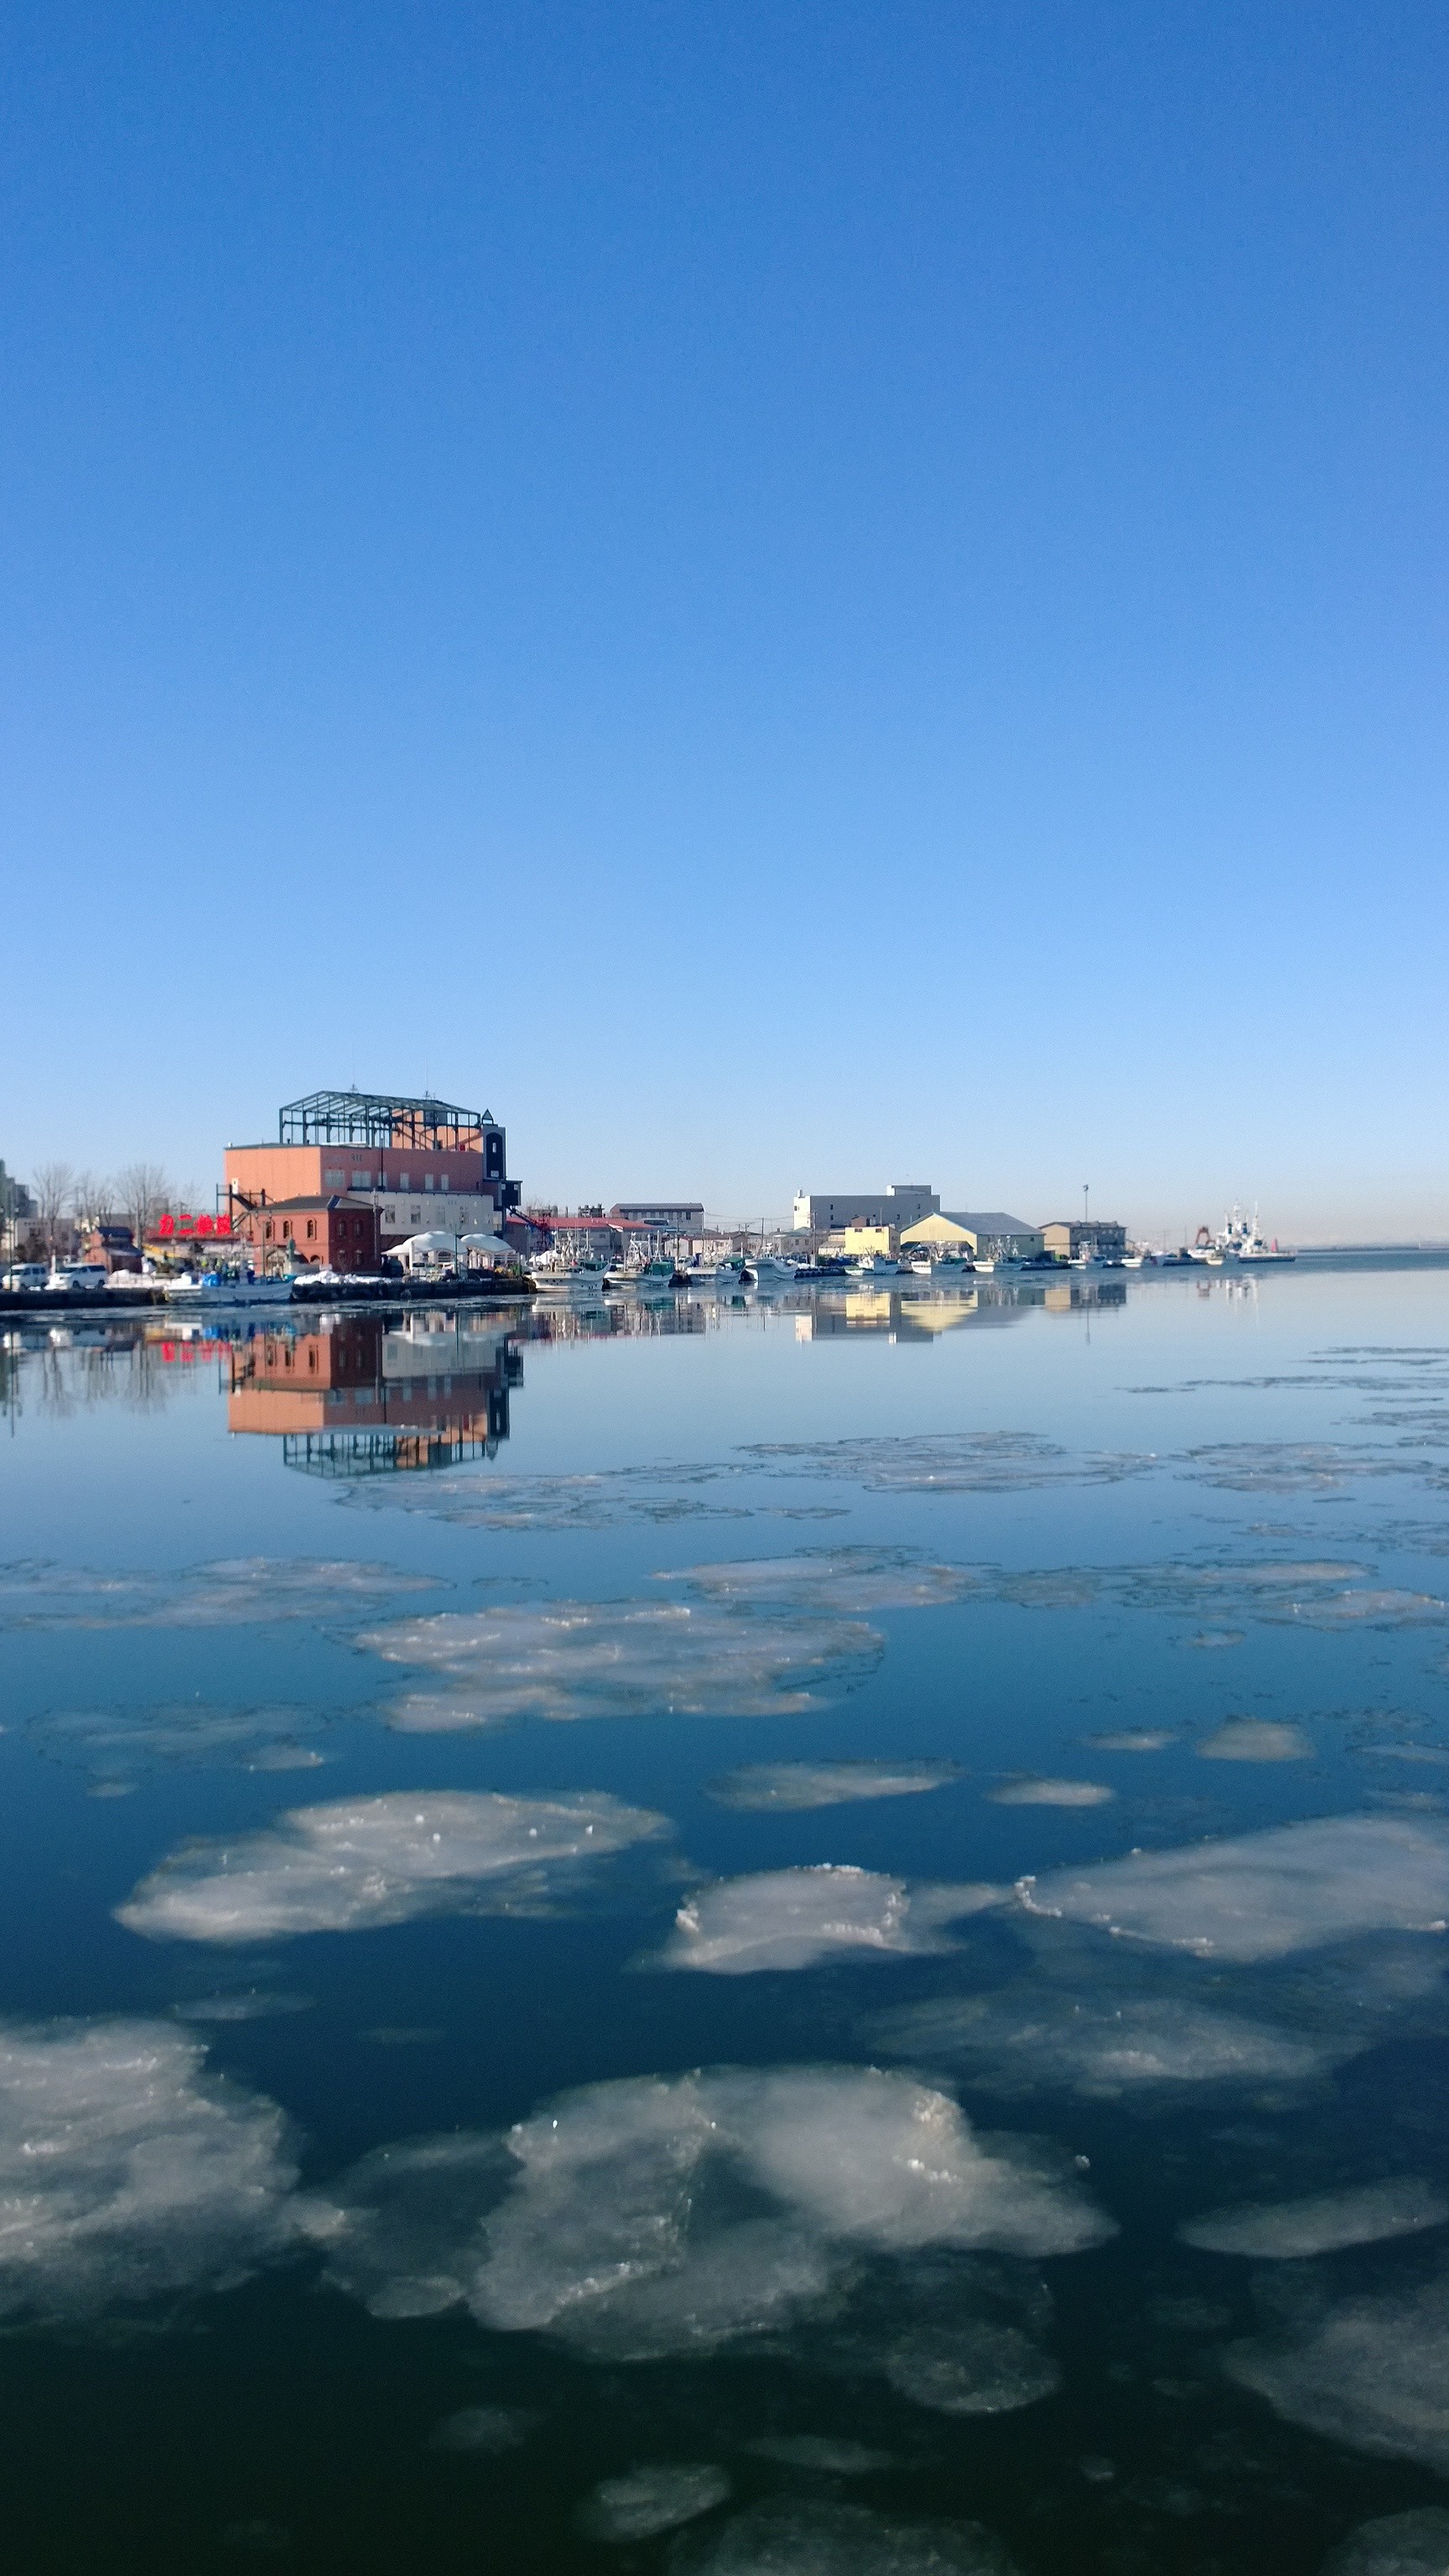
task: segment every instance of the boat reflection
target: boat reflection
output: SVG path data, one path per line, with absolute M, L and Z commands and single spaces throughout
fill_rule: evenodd
M 509 1434 L 509 1395 L 522 1383 L 522 1357 L 515 1337 L 494 1318 L 484 1321 L 474 1310 L 419 1310 L 392 1324 L 367 1315 L 324 1315 L 312 1329 L 269 1328 L 229 1347 L 228 1425 L 231 1432 L 281 1438 L 284 1464 L 306 1474 L 349 1478 L 429 1469 L 493 1455 Z

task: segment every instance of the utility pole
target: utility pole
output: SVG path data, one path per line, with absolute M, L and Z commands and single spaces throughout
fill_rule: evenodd
M 1089 1185 L 1084 1183 L 1083 1187 L 1084 1203 L 1084 1225 L 1089 1222 Z

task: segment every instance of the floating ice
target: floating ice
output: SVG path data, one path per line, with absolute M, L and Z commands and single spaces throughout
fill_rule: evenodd
M 1318 2576 L 1444 2576 L 1449 2567 L 1449 2511 L 1434 2506 L 1374 2519 L 1360 2526 L 1324 2560 Z
M 825 2475 L 856 2476 L 869 2474 L 894 2466 L 894 2454 L 847 2440 L 809 2434 L 795 2435 L 761 2436 L 743 2445 L 748 2453 L 786 2466 Z
M 861 1800 L 918 1794 L 940 1788 L 961 1775 L 954 1762 L 922 1760 L 897 1763 L 865 1760 L 762 1763 L 742 1766 L 710 1783 L 707 1793 L 716 1803 L 738 1810 L 796 1812 Z
M 477 2405 L 461 2408 L 439 2422 L 429 2437 L 430 2449 L 475 2456 L 498 2456 L 522 2444 L 543 2419 L 537 2412 L 493 2405 Z
M 1141 1454 L 1073 1453 L 1035 1433 L 986 1432 L 852 1438 L 829 1442 L 749 1444 L 742 1455 L 782 1473 L 844 1478 L 874 1490 L 1007 1491 L 1063 1484 L 1102 1484 L 1153 1471 L 1157 1461 Z
M 901 1880 L 854 1866 L 825 1864 L 748 1875 L 718 1882 L 692 1895 L 677 1912 L 675 1928 L 656 1964 L 726 1974 L 806 1967 L 824 1959 L 919 1955 L 949 1947 L 939 1936 L 943 1924 L 1006 1900 L 1007 1891 L 993 1886 L 920 1884 L 909 1890 Z
M 1311 1738 L 1296 1724 L 1246 1718 L 1231 1718 L 1195 1746 L 1200 1758 L 1224 1761 L 1263 1763 L 1312 1759 L 1315 1751 Z
M 1153 1853 L 1019 1883 L 1018 1894 L 1029 1912 L 1074 1920 L 1147 1942 L 1230 1960 L 1265 1960 L 1372 1931 L 1443 1931 L 1449 1912 L 1449 1827 L 1387 1816 L 1346 1816 L 1291 1825 L 1257 1834 Z
M 1079 1780 L 1028 1775 L 1019 1775 L 1001 1783 L 986 1794 L 993 1803 L 1016 1806 L 1046 1806 L 1062 1808 L 1089 1808 L 1111 1802 L 1117 1793 L 1108 1786 Z
M 379 1611 L 399 1596 L 437 1588 L 436 1579 L 378 1564 L 344 1560 L 252 1557 L 211 1562 L 181 1570 L 96 1571 L 32 1560 L 0 1569 L 0 1623 L 50 1627 L 203 1627 L 323 1618 Z
M 575 2516 L 578 2527 L 587 2537 L 605 2542 L 625 2543 L 641 2540 L 692 2521 L 725 2501 L 732 2491 L 730 2478 L 720 2467 L 705 2463 L 650 2463 L 599 2484 Z
M 347 1499 L 356 1506 L 400 1508 L 463 1526 L 523 1530 L 596 1529 L 631 1523 L 666 1523 L 690 1518 L 742 1518 L 750 1516 L 750 1504 L 703 1498 L 697 1489 L 746 1476 L 750 1471 L 734 1464 L 664 1464 L 550 1476 L 506 1476 L 488 1473 L 380 1479 L 353 1487 Z
M 1449 2216 L 1449 2204 L 1422 2179 L 1408 2177 L 1277 2204 L 1256 2204 L 1211 2212 L 1182 2224 L 1177 2232 L 1182 2241 L 1206 2251 L 1264 2259 L 1298 2259 L 1417 2232 L 1442 2225 Z
M 474 1613 L 446 1613 L 391 1624 L 363 1635 L 357 1642 L 391 1662 L 421 1666 L 448 1677 L 458 1724 L 486 1724 L 500 1719 L 675 1714 L 777 1715 L 807 1710 L 821 1703 L 823 1683 L 837 1691 L 851 1684 L 878 1659 L 884 1640 L 859 1622 L 825 1616 L 754 1619 L 722 1606 L 626 1601 L 507 1605 Z M 436 1725 L 446 1725 L 445 1706 L 413 1697 L 396 1720 L 415 1732 L 428 1723 L 422 1711 L 431 1704 Z
M 272 2102 L 205 2073 L 203 2047 L 171 2024 L 118 2020 L 0 2028 L 0 2315 L 66 2323 L 91 2318 L 116 2305 L 222 2288 L 328 2224 L 324 2207 L 299 2195 L 282 2114 Z
M 34 1721 L 32 1732 L 45 1754 L 81 1762 L 99 1778 L 112 1779 L 144 1771 L 152 1766 L 239 1764 L 268 1769 L 318 1766 L 325 1757 L 303 1739 L 316 1733 L 323 1722 L 314 1710 L 298 1705 L 229 1708 L 198 1700 L 129 1710 L 115 1708 L 54 1712 Z
M 336 2286 L 364 2300 L 372 2314 L 392 2321 L 441 2314 L 466 2302 L 482 2247 L 482 2220 L 506 2190 L 515 2169 L 502 2140 L 491 2134 L 454 2132 L 447 2135 L 379 2148 L 364 2156 L 335 2186 L 345 2219 L 332 2247 L 327 2277 Z
M 1409 2288 L 1333 2301 L 1318 2281 L 1295 2278 L 1292 2290 L 1272 2303 L 1277 2331 L 1261 2339 L 1230 2346 L 1222 2359 L 1228 2374 L 1266 2399 L 1280 2415 L 1325 2437 L 1374 2454 L 1412 2458 L 1443 2476 L 1449 2473 L 1449 2280 L 1441 2273 Z
M 215 1994 L 175 2003 L 170 2008 L 171 2018 L 185 2022 L 223 2024 L 236 2024 L 289 2015 L 314 2008 L 313 1998 L 304 1994 L 252 1988 L 241 1992 Z
M 656 1576 L 657 1581 L 682 1584 L 706 1598 L 747 1608 L 837 1612 L 850 1617 L 953 1603 L 983 1590 L 982 1577 L 971 1567 L 925 1562 L 908 1550 L 858 1547 L 802 1552 L 789 1556 L 701 1565 Z
M 1020 2409 L 1052 2394 L 1061 2383 L 1060 2367 L 1018 2328 L 964 2320 L 942 2331 L 921 2330 L 903 2338 L 888 2354 L 885 2376 L 900 2395 L 933 2411 L 956 2416 L 990 2415 Z
M 1013 2576 L 1012 2563 L 993 2536 L 974 2523 L 901 2522 L 850 2505 L 793 2499 L 767 2501 L 732 2519 L 708 2546 L 697 2544 L 670 2558 L 671 2576 Z
M 1439 1597 L 1397 1589 L 1366 1589 L 1345 1591 L 1284 1605 L 1277 1615 L 1319 1628 L 1334 1630 L 1361 1626 L 1395 1628 L 1441 1624 L 1449 1615 L 1449 1604 Z
M 576 1793 L 538 1801 L 484 1793 L 412 1791 L 291 1810 L 267 1831 L 181 1848 L 141 1882 L 116 1917 L 146 1937 L 232 1942 L 320 1931 L 351 1931 L 437 1913 L 540 1910 L 597 1861 L 670 1830 L 662 1815 L 622 1805 L 604 1793 Z
M 1151 1754 L 1167 1748 L 1179 1740 L 1171 1731 L 1159 1729 L 1138 1729 L 1098 1734 L 1085 1739 L 1091 1749 L 1130 1754 Z
M 1307 2082 L 1362 2042 L 1333 2047 L 1321 2040 L 1182 1998 L 1130 1996 L 1025 1983 L 987 1995 L 926 2001 L 873 2016 L 867 2028 L 872 2045 L 920 2064 L 959 2067 L 976 2082 L 1005 2097 L 1061 2089 L 1096 2098 L 1131 2097 L 1189 2084 Z
M 789 2326 L 849 2283 L 865 2258 L 914 2258 L 929 2250 L 995 2248 L 1017 2255 L 1069 2254 L 1112 2234 L 1071 2175 L 1012 2138 L 979 2139 L 952 2100 L 906 2076 L 859 2068 L 806 2067 L 619 2080 L 575 2091 L 498 2140 L 453 2136 L 369 2157 L 337 2186 L 347 2223 L 332 2256 L 331 2275 L 382 2316 L 420 2316 L 462 2303 L 494 2330 L 547 2331 L 596 2356 L 621 2361 L 706 2351 Z M 882 2368 L 916 2305 L 908 2285 L 870 2346 Z
M 1419 1472 L 1421 1461 L 1390 1449 L 1357 1447 L 1336 1443 L 1244 1442 L 1201 1446 L 1184 1452 L 1184 1470 L 1209 1486 L 1244 1492 L 1339 1492 L 1355 1477 Z

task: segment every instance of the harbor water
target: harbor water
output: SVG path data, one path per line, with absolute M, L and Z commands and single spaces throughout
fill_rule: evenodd
M 651 2571 L 1308 2576 L 1449 2566 L 1449 1268 L 1430 1263 L 936 1287 L 915 1279 L 569 1307 L 17 1325 L 1 1352 L 0 2443 L 7 2565 L 22 2571 Z

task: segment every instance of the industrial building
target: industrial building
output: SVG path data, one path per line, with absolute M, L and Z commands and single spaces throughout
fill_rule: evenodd
M 1096 1259 L 1102 1261 L 1120 1261 L 1126 1253 L 1127 1239 L 1125 1226 L 1112 1220 L 1053 1220 L 1041 1228 L 1046 1251 L 1062 1259 Z
M 392 1248 L 420 1230 L 450 1234 L 497 1234 L 519 1201 L 519 1185 L 506 1177 L 506 1132 L 488 1110 L 474 1111 L 429 1097 L 362 1094 L 355 1090 L 317 1092 L 280 1109 L 277 1142 L 226 1147 L 224 1166 L 225 1207 L 233 1228 L 263 1253 L 294 1246 L 287 1256 L 356 1269 L 375 1266 Z
M 897 1231 L 915 1224 L 940 1207 L 939 1196 L 926 1184 L 891 1184 L 883 1193 L 797 1193 L 794 1202 L 794 1230 L 815 1235 L 836 1233 L 848 1226 L 886 1227 Z
M 1024 1260 L 1041 1257 L 1045 1249 L 1042 1229 L 1032 1227 L 1004 1211 L 938 1211 L 902 1232 L 899 1239 L 904 1249 L 941 1250 L 955 1249 L 972 1259 L 1001 1259 Z

